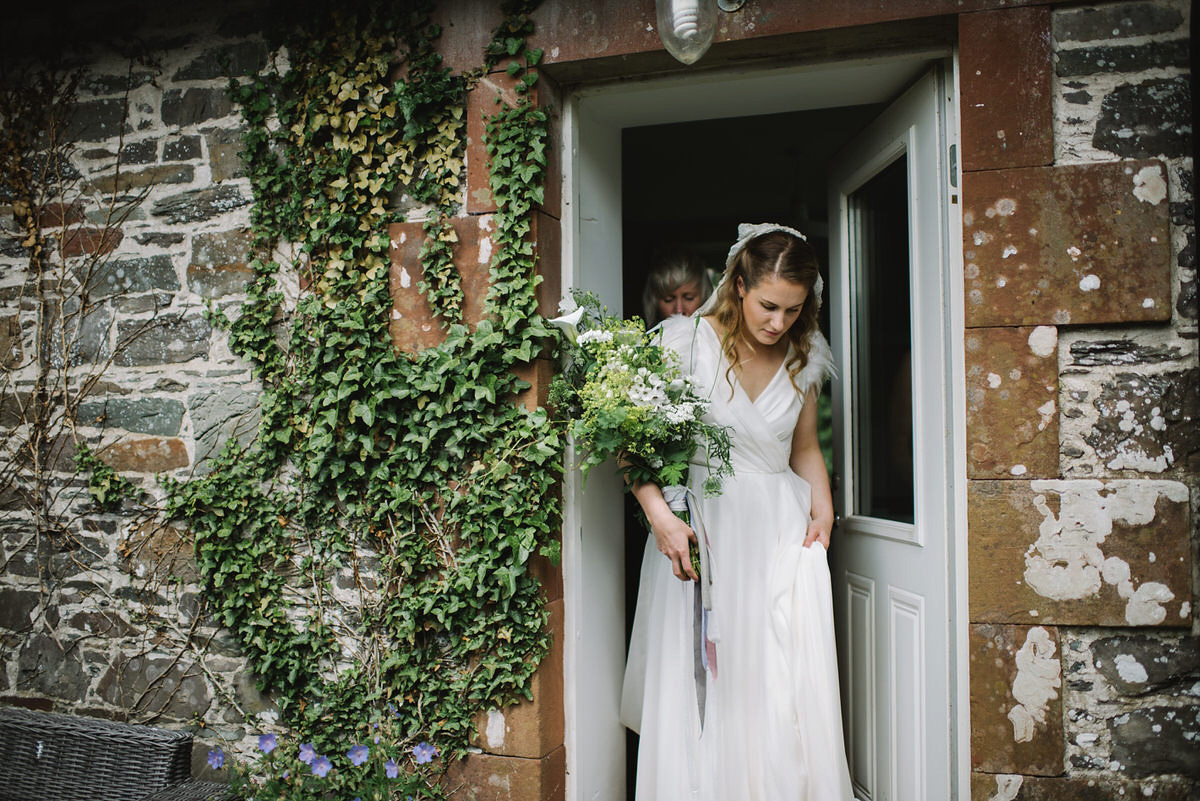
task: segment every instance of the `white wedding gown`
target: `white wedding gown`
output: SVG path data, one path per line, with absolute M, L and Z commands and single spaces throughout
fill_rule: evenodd
M 644 801 L 850 801 L 852 794 L 843 745 L 828 566 L 822 545 L 803 546 L 811 504 L 809 484 L 789 469 L 791 439 L 803 402 L 783 367 L 753 403 L 732 375 L 733 397 L 716 333 L 706 320 L 674 316 L 661 325 L 663 344 L 678 352 L 698 391 L 710 398 L 707 420 L 732 427 L 732 477 L 726 479 L 719 497 L 703 499 L 704 466 L 692 465 L 691 479 L 711 547 L 713 587 L 709 628 L 716 652 L 716 676 L 706 669 L 705 713 L 701 724 L 694 673 L 693 618 L 695 583 L 678 581 L 650 535 L 647 539 L 622 697 L 622 721 L 640 734 L 636 799 Z M 829 367 L 828 347 L 818 333 L 810 350 L 810 363 L 797 378 L 801 388 L 818 387 Z

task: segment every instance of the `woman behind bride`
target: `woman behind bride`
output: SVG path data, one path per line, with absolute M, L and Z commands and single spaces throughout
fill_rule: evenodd
M 741 225 L 718 290 L 692 317 L 671 316 L 661 326 L 662 343 L 677 352 L 697 391 L 709 399 L 707 421 L 731 428 L 733 477 L 725 479 L 720 496 L 704 498 L 701 488 L 708 473 L 702 446 L 690 471 L 693 524 L 702 532 L 711 586 L 702 605 L 688 548 L 698 534 L 670 510 L 659 487 L 648 483 L 632 489 L 652 528 L 645 548 L 622 702 L 622 721 L 640 734 L 636 793 L 638 801 L 850 801 L 852 794 L 843 746 L 827 554 L 834 515 L 828 477 L 816 437 L 817 395 L 831 367 L 831 355 L 817 324 L 822 286 L 815 255 L 802 234 L 781 224 Z

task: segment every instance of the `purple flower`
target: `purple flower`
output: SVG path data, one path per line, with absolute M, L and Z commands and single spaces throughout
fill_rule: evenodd
M 264 753 L 269 754 L 276 748 L 277 744 L 274 734 L 269 733 L 258 736 L 258 748 Z
M 311 766 L 313 775 L 322 778 L 326 776 L 332 767 L 330 760 L 324 756 L 318 756 L 312 761 Z
M 361 765 L 367 761 L 369 754 L 369 750 L 367 746 L 359 744 L 352 747 L 348 750 L 347 755 L 352 765 L 357 766 Z
M 312 743 L 303 743 L 299 749 L 298 758 L 302 763 L 310 765 L 317 756 L 315 749 Z
M 438 754 L 437 749 L 426 742 L 422 742 L 413 747 L 412 752 L 415 758 L 417 764 L 423 764 L 431 762 Z
M 394 760 L 390 759 L 384 765 L 387 778 L 393 779 L 399 777 L 399 765 Z
M 220 769 L 224 766 L 226 758 L 224 752 L 219 748 L 208 752 L 207 762 L 210 767 L 215 770 Z

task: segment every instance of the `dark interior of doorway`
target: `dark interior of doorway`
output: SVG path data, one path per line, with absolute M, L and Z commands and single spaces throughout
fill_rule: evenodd
M 880 113 L 885 103 L 736 118 L 713 119 L 624 129 L 622 139 L 623 306 L 627 316 L 640 315 L 644 278 L 663 254 L 687 252 L 700 260 L 718 278 L 740 222 L 780 222 L 806 233 L 823 266 L 828 263 L 828 168 L 843 145 Z M 626 632 L 631 627 L 641 561 L 647 533 L 634 514 L 634 502 L 626 495 L 625 549 L 626 557 Z M 628 733 L 627 798 L 633 800 L 636 769 L 637 735 Z M 828 335 L 827 303 L 821 326 Z

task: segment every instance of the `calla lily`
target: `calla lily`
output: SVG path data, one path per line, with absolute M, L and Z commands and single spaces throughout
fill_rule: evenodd
M 577 307 L 573 312 L 550 320 L 550 324 L 559 327 L 564 333 L 571 343 L 575 343 L 578 335 L 578 331 L 577 327 L 583 316 L 585 310 L 581 307 Z

